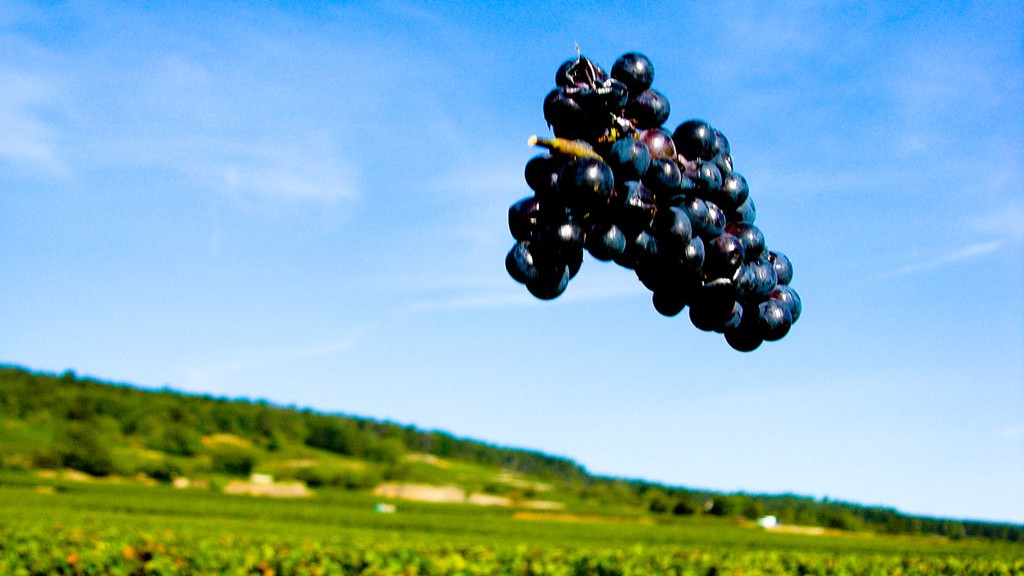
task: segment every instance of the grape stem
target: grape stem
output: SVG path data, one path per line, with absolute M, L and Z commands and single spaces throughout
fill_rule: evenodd
M 586 142 L 579 140 L 570 140 L 561 138 L 545 139 L 539 138 L 535 135 L 528 139 L 528 146 L 537 146 L 545 148 L 555 153 L 573 156 L 577 158 L 586 157 L 590 157 L 602 160 L 604 159 Z

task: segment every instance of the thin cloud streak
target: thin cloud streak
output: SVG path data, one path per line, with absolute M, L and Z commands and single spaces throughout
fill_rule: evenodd
M 216 386 L 225 379 L 237 374 L 282 365 L 308 361 L 340 354 L 356 347 L 359 335 L 355 333 L 339 340 L 302 347 L 257 352 L 253 352 L 243 358 L 209 364 L 186 366 L 183 370 L 183 385 L 189 389 L 208 389 Z
M 980 257 L 995 251 L 1002 247 L 1002 242 L 996 241 L 974 243 L 963 249 L 929 260 L 912 264 L 899 268 L 881 276 L 880 279 L 890 279 L 934 270 Z

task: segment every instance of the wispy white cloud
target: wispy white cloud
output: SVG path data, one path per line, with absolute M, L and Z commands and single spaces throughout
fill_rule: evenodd
M 57 150 L 57 134 L 52 125 L 42 118 L 42 111 L 52 104 L 53 90 L 44 79 L 25 73 L 9 70 L 0 70 L 0 116 L 0 159 L 13 164 L 41 171 L 50 176 L 65 177 L 69 176 L 68 168 Z
M 252 351 L 235 358 L 216 362 L 188 365 L 183 368 L 183 384 L 186 388 L 195 390 L 214 389 L 223 385 L 224 381 L 236 375 L 278 366 L 304 362 L 316 359 L 339 355 L 351 349 L 357 345 L 359 333 L 353 334 L 336 340 L 304 346 Z
M 881 276 L 881 279 L 888 279 L 931 271 L 978 258 L 1000 249 L 1004 244 L 999 241 L 986 241 L 972 244 L 959 250 L 897 268 Z

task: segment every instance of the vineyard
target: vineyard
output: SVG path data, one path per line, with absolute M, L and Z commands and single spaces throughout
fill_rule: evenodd
M 509 508 L 398 502 L 394 514 L 374 511 L 379 500 L 366 494 L 324 489 L 309 499 L 274 499 L 225 495 L 213 490 L 179 490 L 166 485 L 147 486 L 125 482 L 74 482 L 22 473 L 0 474 L 0 574 L 290 574 L 457 575 L 692 574 L 1024 574 L 1024 545 L 969 539 L 954 541 L 935 538 L 829 533 L 818 535 L 781 533 L 726 519 L 700 518 L 650 521 L 646 518 L 535 513 L 525 514 Z

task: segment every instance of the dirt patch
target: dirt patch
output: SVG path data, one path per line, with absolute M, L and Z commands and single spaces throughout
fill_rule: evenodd
M 525 489 L 529 489 L 540 492 L 552 490 L 552 485 L 543 483 L 527 481 L 515 475 L 514 473 L 505 471 L 500 473 L 494 477 L 495 480 L 504 484 Z
M 411 453 L 405 455 L 404 460 L 412 462 L 419 462 L 428 464 L 436 467 L 445 469 L 450 468 L 451 464 L 450 463 L 430 454 L 420 453 Z
M 378 496 L 389 498 L 403 499 L 428 502 L 453 503 L 465 502 L 467 497 L 464 489 L 456 486 L 439 486 L 420 484 L 408 484 L 386 483 L 377 487 L 373 493 Z
M 534 500 L 522 501 L 503 496 L 475 493 L 469 494 L 462 488 L 458 486 L 440 486 L 421 484 L 410 484 L 386 483 L 379 486 L 374 490 L 373 494 L 380 497 L 439 503 L 465 503 L 484 506 L 519 507 L 540 510 L 559 510 L 564 508 L 564 504 L 559 502 L 539 501 Z
M 215 434 L 205 436 L 201 439 L 201 443 L 205 446 L 222 445 L 230 445 L 238 447 L 247 448 L 251 447 L 251 442 L 236 435 L 230 434 Z
M 274 483 L 256 482 L 230 481 L 224 488 L 224 493 L 229 494 L 243 494 L 255 496 L 260 496 L 280 498 L 300 498 L 312 496 L 312 494 L 304 483 L 300 482 L 286 482 Z

